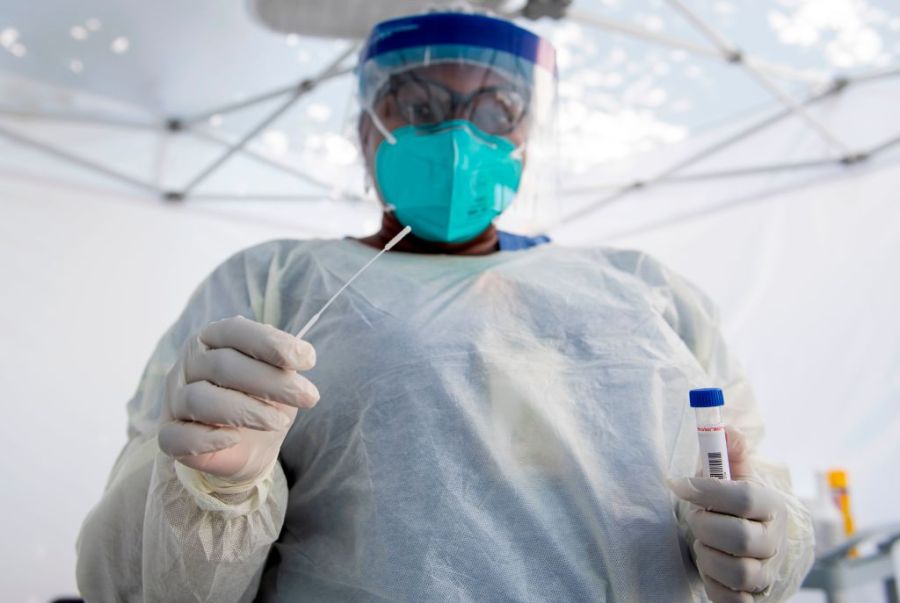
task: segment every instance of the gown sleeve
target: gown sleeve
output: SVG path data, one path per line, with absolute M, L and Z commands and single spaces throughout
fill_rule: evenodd
M 721 388 L 725 396 L 724 418 L 726 423 L 739 428 L 747 438 L 757 480 L 779 491 L 786 502 L 787 514 L 787 549 L 779 551 L 775 560 L 775 584 L 765 593 L 754 597 L 757 602 L 773 603 L 785 601 L 796 592 L 812 564 L 814 555 L 812 521 L 805 507 L 793 493 L 789 473 L 786 467 L 759 456 L 757 451 L 764 436 L 764 424 L 753 391 L 736 359 L 727 349 L 721 332 L 718 313 L 710 299 L 693 284 L 648 255 L 637 252 L 620 251 L 615 263 L 633 273 L 664 299 L 663 316 L 693 354 L 708 376 L 712 386 Z M 676 512 L 682 534 L 692 552 L 693 538 L 685 522 L 689 503 L 677 499 Z
M 200 473 L 179 464 L 159 450 L 157 442 L 158 420 L 164 395 L 166 377 L 187 337 L 209 322 L 237 315 L 261 321 L 271 297 L 269 275 L 274 258 L 273 244 L 265 244 L 236 254 L 218 267 L 195 291 L 181 316 L 163 336 L 147 364 L 136 393 L 128 404 L 128 441 L 118 457 L 99 503 L 92 509 L 82 525 L 77 544 L 77 580 L 82 596 L 88 601 L 248 601 L 254 598 L 269 549 L 280 533 L 287 505 L 288 487 L 280 464 L 249 493 L 228 495 L 211 492 Z

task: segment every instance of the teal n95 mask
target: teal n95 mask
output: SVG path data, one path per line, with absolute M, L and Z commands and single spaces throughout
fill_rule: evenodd
M 427 240 L 455 243 L 470 240 L 478 236 L 510 205 L 518 190 L 522 174 L 522 159 L 514 144 L 505 138 L 484 132 L 471 122 L 464 120 L 454 120 L 431 126 L 406 126 L 396 130 L 378 146 L 375 158 L 376 180 L 385 202 L 392 207 L 399 223 L 412 227 L 414 235 Z

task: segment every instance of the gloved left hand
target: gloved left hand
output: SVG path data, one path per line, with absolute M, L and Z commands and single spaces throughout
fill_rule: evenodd
M 779 491 L 754 479 L 745 436 L 736 429 L 726 428 L 727 447 L 733 481 L 699 477 L 678 479 L 669 483 L 678 497 L 692 504 L 685 519 L 695 539 L 693 547 L 696 564 L 703 578 L 707 594 L 714 603 L 753 603 L 755 594 L 763 593 L 772 586 L 780 553 L 787 548 L 786 505 Z

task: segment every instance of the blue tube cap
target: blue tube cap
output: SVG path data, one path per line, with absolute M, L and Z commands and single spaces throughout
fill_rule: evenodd
M 689 394 L 690 400 L 690 406 L 693 408 L 703 408 L 724 406 L 724 396 L 722 390 L 718 388 L 703 388 L 690 390 Z

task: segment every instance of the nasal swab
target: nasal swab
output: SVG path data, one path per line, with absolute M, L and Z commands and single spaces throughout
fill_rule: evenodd
M 307 332 L 315 325 L 323 313 L 348 286 L 373 263 L 386 252 L 390 250 L 412 230 L 410 226 L 407 226 L 386 244 L 383 249 L 370 260 L 351 277 L 324 305 L 305 325 L 296 336 L 302 339 Z

